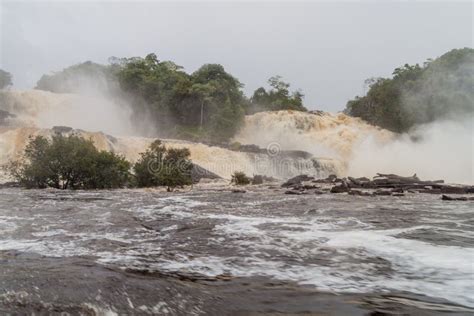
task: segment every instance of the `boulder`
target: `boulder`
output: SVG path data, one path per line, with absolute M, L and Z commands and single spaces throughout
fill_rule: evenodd
M 300 195 L 307 194 L 307 192 L 305 191 L 289 190 L 288 190 L 284 192 L 286 193 L 284 194 L 293 195 Z
M 441 189 L 441 193 L 446 194 L 464 194 L 468 193 L 466 188 L 465 187 L 451 186 L 442 186 Z
M 453 197 L 445 195 L 442 195 L 442 200 L 451 201 L 469 201 L 474 200 L 474 197 L 468 197 L 464 196 L 458 197 Z
M 380 196 L 387 196 L 392 195 L 392 192 L 387 190 L 377 190 L 372 194 Z
M 232 193 L 246 193 L 246 190 L 238 189 L 234 189 L 233 188 Z
M 351 189 L 348 193 L 349 195 L 366 196 L 370 196 L 373 195 L 369 192 L 358 190 Z
M 344 193 L 349 192 L 350 188 L 345 183 L 341 183 L 343 184 L 333 186 L 330 191 L 332 193 Z
M 192 181 L 193 183 L 197 183 L 202 179 L 220 179 L 221 177 L 214 173 L 194 163 L 193 162 L 193 167 L 191 171 L 191 175 Z
M 393 193 L 404 193 L 404 192 L 403 188 L 394 188 L 390 191 Z
M 305 181 L 309 181 L 314 180 L 314 177 L 313 177 L 306 175 L 302 174 L 304 175 L 299 175 L 288 180 L 280 186 L 285 187 L 292 187 L 297 185 L 301 185 L 301 182 Z

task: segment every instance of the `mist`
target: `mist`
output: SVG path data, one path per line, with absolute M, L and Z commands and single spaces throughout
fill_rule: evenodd
M 374 176 L 377 172 L 384 173 L 393 173 L 408 176 L 416 174 L 423 179 L 443 179 L 449 182 L 470 184 L 474 182 L 473 169 L 473 159 L 474 137 L 473 128 L 474 120 L 472 116 L 458 121 L 449 120 L 438 121 L 416 127 L 410 134 L 405 134 L 388 143 L 380 143 L 369 137 L 358 144 L 354 147 L 352 156 L 349 161 L 347 174 L 354 176 Z

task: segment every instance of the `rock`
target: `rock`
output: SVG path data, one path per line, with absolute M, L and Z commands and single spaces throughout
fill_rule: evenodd
M 337 178 L 337 176 L 333 174 L 329 175 L 327 178 L 323 179 L 320 179 L 312 180 L 313 183 L 332 183 L 336 182 Z
M 394 188 L 390 191 L 393 193 L 404 193 L 404 192 L 403 188 Z
M 377 173 L 377 177 L 380 177 L 392 180 L 406 181 L 411 182 L 418 182 L 420 179 L 417 177 L 416 172 L 413 176 L 409 177 L 406 177 L 400 176 L 393 174 L 385 174 Z
M 20 183 L 19 182 L 15 182 L 12 181 L 8 182 L 0 183 L 0 189 L 9 188 L 16 188 L 20 187 Z
M 298 175 L 298 176 L 291 178 L 281 185 L 283 187 L 291 187 L 297 185 L 301 185 L 301 182 L 305 181 L 309 181 L 314 180 L 314 177 L 313 177 L 306 175 Z
M 360 185 L 360 182 L 356 179 L 352 177 L 348 177 L 348 180 L 355 185 L 358 186 Z
M 288 190 L 284 192 L 286 193 L 284 194 L 295 195 L 300 195 L 307 194 L 307 192 L 305 191 L 289 190 Z
M 308 190 L 315 189 L 319 189 L 320 187 L 313 184 L 303 184 L 302 187 L 303 189 Z
M 370 196 L 373 195 L 369 192 L 358 190 L 351 189 L 348 193 L 349 195 L 366 196 Z
M 263 149 L 256 145 L 252 144 L 245 144 L 239 146 L 238 150 L 243 152 L 260 153 L 265 152 L 265 149 Z
M 446 194 L 464 194 L 468 193 L 466 188 L 465 187 L 449 186 L 442 186 L 441 189 L 441 193 Z
M 392 196 L 399 197 L 405 196 L 405 194 L 403 193 L 392 193 Z
M 57 134 L 69 133 L 69 132 L 73 131 L 73 129 L 72 127 L 64 126 L 53 126 L 52 129 L 53 132 Z
M 233 188 L 232 193 L 246 193 L 246 190 L 238 189 L 234 189 Z
M 314 192 L 313 193 L 317 195 L 325 194 L 327 192 L 325 192 L 321 190 L 314 190 Z
M 220 177 L 214 173 L 194 163 L 193 162 L 193 167 L 191 171 L 191 175 L 192 181 L 193 183 L 197 183 L 202 179 L 218 179 L 222 178 Z
M 468 197 L 464 196 L 460 197 L 453 197 L 445 195 L 442 195 L 442 200 L 451 201 L 470 201 L 474 200 L 474 197 Z
M 305 151 L 299 150 L 283 150 L 285 151 L 281 151 L 280 154 L 281 156 L 286 158 L 290 158 L 299 159 L 297 158 L 304 159 L 309 159 L 313 157 L 314 156 L 310 153 Z
M 330 191 L 332 193 L 344 193 L 349 192 L 350 189 L 349 188 L 345 183 L 341 183 L 343 184 L 333 186 Z
M 426 188 L 424 189 L 418 190 L 419 193 L 434 194 L 442 194 L 441 189 Z
M 387 196 L 392 195 L 392 192 L 391 191 L 383 190 L 378 190 L 373 193 L 374 195 L 383 196 Z

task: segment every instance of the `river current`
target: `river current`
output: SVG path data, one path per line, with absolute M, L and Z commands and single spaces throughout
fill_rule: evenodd
M 234 314 L 294 313 L 365 314 L 372 312 L 399 313 L 426 315 L 448 312 L 468 315 L 474 311 L 474 213 L 472 201 L 442 201 L 438 195 L 410 194 L 404 197 L 368 197 L 331 194 L 288 196 L 277 186 L 256 186 L 243 193 L 234 193 L 229 187 L 221 185 L 201 185 L 194 188 L 170 193 L 157 190 L 75 191 L 0 189 L 0 311 L 24 314 L 47 314 L 65 312 L 88 315 L 145 314 L 213 314 L 217 315 Z

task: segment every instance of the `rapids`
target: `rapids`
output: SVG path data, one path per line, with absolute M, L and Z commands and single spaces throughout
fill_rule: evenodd
M 472 265 L 474 258 L 473 211 L 471 202 L 447 203 L 435 195 L 409 195 L 394 202 L 393 197 L 355 197 L 347 195 L 288 196 L 265 186 L 254 186 L 245 194 L 234 193 L 224 185 L 200 184 L 190 191 L 168 193 L 158 190 L 122 190 L 89 192 L 73 191 L 2 189 L 0 193 L 0 259 L 2 263 L 0 286 L 7 294 L 0 294 L 0 308 L 29 314 L 36 305 L 41 310 L 79 310 L 85 313 L 92 305 L 97 310 L 120 314 L 155 314 L 165 307 L 171 315 L 190 314 L 224 315 L 241 312 L 309 313 L 366 315 L 369 310 L 403 314 L 430 315 L 446 312 L 468 315 L 474 312 Z M 64 284 L 72 285 L 63 292 Z
M 244 126 L 236 136 L 235 140 L 245 144 L 250 143 L 265 147 L 269 144 L 276 142 L 282 149 L 291 150 L 305 150 L 316 156 L 336 158 L 348 161 L 352 155 L 354 146 L 367 137 L 373 137 L 378 143 L 384 143 L 394 137 L 390 132 L 370 125 L 359 119 L 350 117 L 342 113 L 332 114 L 323 112 L 307 113 L 296 111 L 276 111 L 274 112 L 261 112 L 246 117 Z

